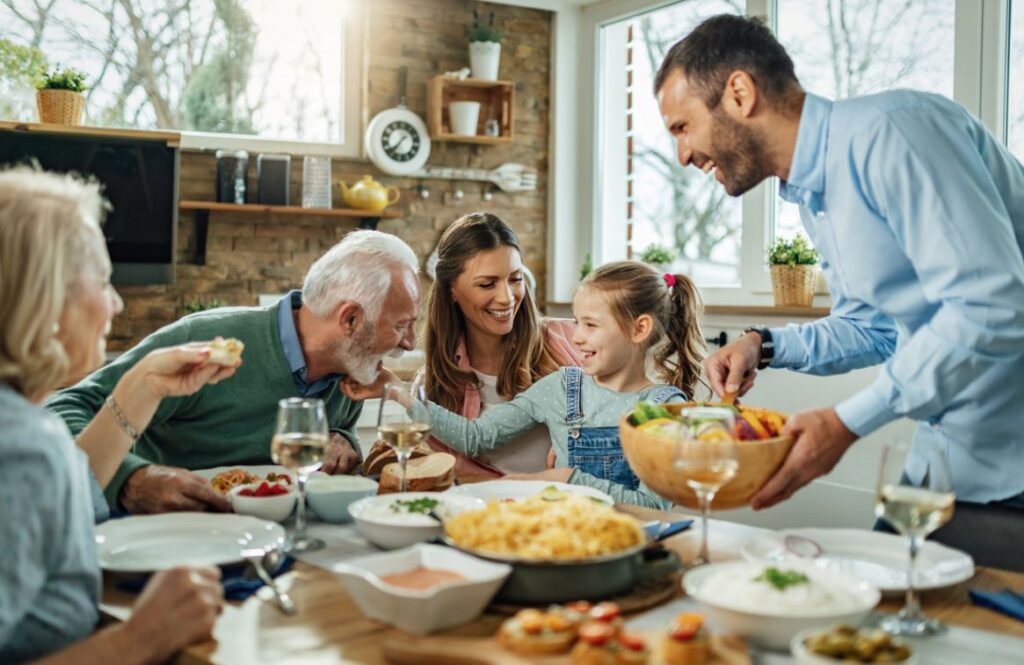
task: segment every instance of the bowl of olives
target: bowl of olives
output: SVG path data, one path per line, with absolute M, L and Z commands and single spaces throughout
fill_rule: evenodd
M 801 665 L 834 665 L 838 663 L 898 663 L 902 665 L 917 665 L 918 657 L 907 643 L 894 637 L 886 631 L 875 628 L 863 628 L 859 629 L 846 625 L 838 625 L 828 629 L 813 629 L 802 631 L 794 636 L 790 644 L 795 662 Z

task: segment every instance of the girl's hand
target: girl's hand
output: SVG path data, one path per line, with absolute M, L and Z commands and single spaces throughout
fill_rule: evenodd
M 402 383 L 400 379 L 393 373 L 389 370 L 381 367 L 376 380 L 371 385 L 364 385 L 359 383 L 350 377 L 346 377 L 340 384 L 341 391 L 351 400 L 356 401 L 361 401 L 373 398 L 378 398 L 382 396 L 385 384 L 391 384 L 396 385 Z
M 547 455 L 546 462 L 546 468 L 551 469 L 555 468 L 556 462 L 556 455 L 555 451 L 553 447 L 551 447 Z
M 138 361 L 126 375 L 131 374 L 143 384 L 154 398 L 158 400 L 168 397 L 191 395 L 207 384 L 214 384 L 233 375 L 242 361 L 234 366 L 225 366 L 207 362 L 210 353 L 209 342 L 194 342 L 184 345 L 154 350 Z
M 510 480 L 539 480 L 553 482 L 568 482 L 574 469 L 570 467 L 562 467 L 560 468 L 551 468 L 544 471 L 533 473 L 527 473 L 507 474 L 502 478 Z

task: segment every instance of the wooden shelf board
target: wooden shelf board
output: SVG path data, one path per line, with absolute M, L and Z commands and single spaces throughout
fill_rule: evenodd
M 43 133 L 55 133 L 85 136 L 99 136 L 117 138 L 137 139 L 166 141 L 169 145 L 176 146 L 180 144 L 181 133 L 164 130 L 140 130 L 120 128 L 80 125 L 76 126 L 0 120 L 0 130 L 10 130 Z
M 457 87 L 495 88 L 508 87 L 514 88 L 514 82 L 503 80 L 487 80 L 468 78 L 461 80 L 455 78 L 442 76 L 446 84 Z
M 220 212 L 259 213 L 328 217 L 369 218 L 397 218 L 402 217 L 401 213 L 386 210 L 377 212 L 346 208 L 305 208 L 297 206 L 283 206 L 259 204 L 238 204 L 206 201 L 180 200 L 179 207 L 186 210 L 203 210 Z
M 512 142 L 512 137 L 471 136 L 446 133 L 440 133 L 437 135 L 432 135 L 431 139 L 435 141 L 441 141 L 460 142 L 476 144 L 493 145 L 507 144 Z
M 783 316 L 796 316 L 808 318 L 818 318 L 826 316 L 830 313 L 830 309 L 825 307 L 787 307 L 765 306 L 735 305 L 705 305 L 706 314 L 724 315 Z

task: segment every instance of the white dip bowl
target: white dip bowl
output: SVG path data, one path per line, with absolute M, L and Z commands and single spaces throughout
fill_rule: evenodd
M 366 477 L 342 475 L 337 476 L 317 475 L 310 478 L 306 486 L 306 496 L 310 507 L 322 521 L 336 523 L 343 523 L 351 521 L 349 510 L 350 505 L 360 499 L 376 494 L 378 483 Z
M 405 512 L 400 506 L 419 499 L 432 499 L 438 502 L 435 510 L 443 519 L 463 511 L 483 509 L 486 504 L 479 498 L 430 492 L 407 492 L 379 495 L 361 499 L 350 506 L 349 511 L 355 522 L 358 531 L 370 542 L 384 549 L 396 549 L 409 546 L 442 535 L 442 526 L 438 521 L 426 514 Z

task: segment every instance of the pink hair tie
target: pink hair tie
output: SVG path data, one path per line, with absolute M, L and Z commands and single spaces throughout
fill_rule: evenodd
M 669 288 L 673 288 L 676 284 L 676 279 L 674 275 L 670 273 L 666 273 L 662 276 L 665 282 Z

